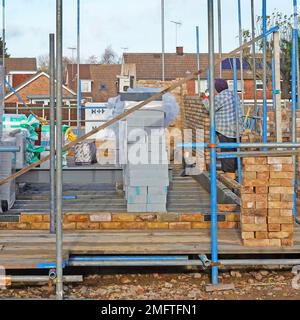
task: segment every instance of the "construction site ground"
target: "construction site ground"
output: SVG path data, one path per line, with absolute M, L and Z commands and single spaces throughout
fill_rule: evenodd
M 64 286 L 66 299 L 82 299 L 84 298 L 102 300 L 155 300 L 159 299 L 166 300 L 256 300 L 295 300 L 300 299 L 300 290 L 293 289 L 292 285 L 292 281 L 295 276 L 290 269 L 280 270 L 261 269 L 251 270 L 236 270 L 220 272 L 219 279 L 221 283 L 233 283 L 235 286 L 235 290 L 215 292 L 211 293 L 206 292 L 206 285 L 210 283 L 210 272 L 206 271 L 177 269 L 150 269 L 143 270 L 135 269 L 89 270 L 89 274 L 85 274 L 83 283 L 68 285 Z M 24 286 L 16 285 L 5 290 L 0 290 L 0 298 L 12 299 L 26 298 L 55 299 L 55 286 L 43 285 L 45 286 Z

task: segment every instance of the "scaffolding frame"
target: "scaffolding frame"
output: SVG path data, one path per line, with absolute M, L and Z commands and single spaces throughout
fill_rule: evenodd
M 220 261 L 218 257 L 218 238 L 217 215 L 217 178 L 216 163 L 217 159 L 226 156 L 239 159 L 249 153 L 243 153 L 243 151 L 231 152 L 226 155 L 217 153 L 217 148 L 235 148 L 239 149 L 258 148 L 263 150 L 256 152 L 256 156 L 264 156 L 272 153 L 270 149 L 276 149 L 279 154 L 285 152 L 286 155 L 291 155 L 300 151 L 295 149 L 300 149 L 300 143 L 296 143 L 296 119 L 298 79 L 297 74 L 298 55 L 297 48 L 298 38 L 297 21 L 298 17 L 297 10 L 297 0 L 293 0 L 294 16 L 292 70 L 292 142 L 288 143 L 276 142 L 278 143 L 267 143 L 267 123 L 266 82 L 265 69 L 263 82 L 264 88 L 263 111 L 262 117 L 263 123 L 263 143 L 241 143 L 238 141 L 235 143 L 217 143 L 216 136 L 214 98 L 215 66 L 214 29 L 214 0 L 207 0 L 208 32 L 209 54 L 209 79 L 210 101 L 210 143 L 194 143 L 181 146 L 188 147 L 202 147 L 210 149 L 210 174 L 211 206 L 211 254 L 212 260 L 211 269 L 211 280 L 213 285 L 218 285 L 218 268 Z M 159 97 L 170 90 L 174 89 L 188 80 L 198 76 L 199 71 L 173 86 L 160 92 L 132 109 L 109 121 L 94 130 L 89 134 L 80 137 L 77 141 L 70 143 L 66 146 L 62 146 L 61 123 L 62 125 L 62 46 L 63 42 L 62 31 L 62 25 L 63 17 L 62 8 L 63 0 L 56 0 L 56 90 L 57 94 L 56 101 L 57 144 L 56 153 L 56 257 L 56 272 L 57 276 L 56 285 L 56 293 L 58 299 L 63 299 L 63 269 L 62 248 L 63 244 L 62 217 L 62 152 L 74 146 L 77 142 L 82 141 L 99 131 L 120 120 L 139 109 L 154 99 Z M 241 52 L 247 46 L 252 45 L 257 41 L 262 39 L 264 43 L 263 50 L 263 56 L 266 57 L 266 39 L 268 35 L 278 32 L 278 26 L 267 31 L 266 24 L 267 0 L 262 0 L 263 14 L 263 34 L 253 39 L 244 45 L 240 43 L 240 47 L 234 50 L 230 54 L 234 57 L 235 65 L 235 94 L 237 99 L 236 54 Z M 27 167 L 26 172 L 38 165 L 42 163 L 39 161 L 36 165 Z M 294 183 L 295 192 L 297 188 L 297 180 L 295 174 Z M 294 213 L 296 221 L 296 202 L 294 198 Z M 50 156 L 44 158 L 43 162 L 49 160 Z M 8 181 L 6 180 L 1 180 L 0 185 Z M 241 69 L 243 68 L 243 61 L 240 61 Z M 16 174 L 9 179 L 17 178 Z M 278 106 L 276 103 L 276 108 L 280 108 L 281 104 Z M 240 112 L 236 112 L 237 119 Z M 277 86 L 276 91 L 281 90 Z M 297 163 L 294 161 L 295 169 Z M 52 154 L 56 151 L 52 149 Z M 276 130 L 280 129 L 277 125 Z

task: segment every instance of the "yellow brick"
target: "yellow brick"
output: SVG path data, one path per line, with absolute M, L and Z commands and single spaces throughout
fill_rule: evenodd
M 294 173 L 292 172 L 270 172 L 270 179 L 292 179 L 294 177 Z
M 273 247 L 281 247 L 282 243 L 282 239 L 269 239 L 270 246 Z
M 242 223 L 245 224 L 255 224 L 255 216 L 246 216 L 242 215 L 241 220 Z
M 247 240 L 243 240 L 243 242 L 244 246 L 253 247 L 269 247 L 270 245 L 270 240 L 268 239 L 245 239 Z
M 136 215 L 135 214 L 121 213 L 119 214 L 112 214 L 112 221 L 115 222 L 131 222 L 135 221 L 136 217 Z
M 255 219 L 254 223 L 257 224 L 266 224 L 267 222 L 267 218 L 265 217 L 256 216 Z
M 50 215 L 43 215 L 43 222 L 50 222 Z
M 274 201 L 269 201 L 268 204 L 268 208 L 271 209 L 293 209 L 293 203 L 288 202 Z
M 80 214 L 66 214 L 65 217 L 67 218 L 65 218 L 67 222 L 88 222 L 89 220 L 89 216 L 85 214 L 86 215 Z
M 233 214 L 227 214 L 226 217 L 226 221 L 231 222 L 240 222 L 240 214 L 235 214 L 231 213 Z
M 268 217 L 268 223 L 270 224 L 274 223 L 275 224 L 293 224 L 294 222 L 294 218 L 292 217 L 284 217 L 280 216 L 278 217 Z
M 255 236 L 254 232 L 242 232 L 242 239 L 245 240 L 250 239 L 254 239 L 254 235 Z
M 281 225 L 279 224 L 268 224 L 268 231 L 271 232 L 277 232 L 281 231 Z
M 120 222 L 121 226 L 121 229 L 123 230 L 130 229 L 128 230 L 142 229 L 146 229 L 147 223 L 145 222 L 127 222 L 123 221 L 125 222 Z
M 282 224 L 281 227 L 281 231 L 286 232 L 290 232 L 291 234 L 294 230 L 294 225 L 292 224 Z
M 169 223 L 169 229 L 176 229 L 180 230 L 187 229 L 191 229 L 191 222 L 173 222 Z
M 268 172 L 269 170 L 269 166 L 267 165 L 258 165 L 254 164 L 256 165 L 248 165 L 244 167 L 244 170 L 247 172 Z
M 270 179 L 269 180 L 269 186 L 280 187 L 293 187 L 293 180 L 291 179 L 272 178 Z
M 100 223 L 94 222 L 77 222 L 76 225 L 76 229 L 81 230 L 96 230 L 100 229 Z
M 146 224 L 147 228 L 152 229 L 168 229 L 169 227 L 169 226 L 168 222 L 147 222 Z
M 238 223 L 236 222 L 235 222 L 222 221 L 218 222 L 218 228 L 221 229 L 233 229 L 238 228 Z
M 26 223 L 27 222 L 31 223 L 34 222 L 42 222 L 43 220 L 43 215 L 37 215 L 33 214 L 35 215 L 29 214 L 21 214 L 20 219 L 21 224 L 22 222 Z
M 10 230 L 28 230 L 30 229 L 30 225 L 32 224 L 28 223 L 7 223 L 7 229 Z
M 290 195 L 294 194 L 294 188 L 292 187 L 269 187 L 269 193 L 272 194 L 292 194 Z
M 180 215 L 180 221 L 183 222 L 203 222 L 204 220 L 204 215 L 202 214 L 184 214 Z
M 63 229 L 66 230 L 75 230 L 76 228 L 76 223 L 74 222 L 64 222 L 63 225 Z
M 0 230 L 4 230 L 7 229 L 7 224 L 9 223 L 4 222 L 6 223 L 3 222 L 0 222 Z
M 284 239 L 289 237 L 290 233 L 289 232 L 285 232 L 281 231 L 279 232 L 269 232 L 268 237 L 271 239 Z
M 30 228 L 33 230 L 49 230 L 50 228 L 50 223 L 44 222 L 40 223 L 32 223 L 30 224 Z
M 192 229 L 209 229 L 211 225 L 211 223 L 209 222 L 192 222 Z
M 238 205 L 234 204 L 219 204 L 218 207 L 218 211 L 221 212 L 234 212 L 238 210 Z
M 263 231 L 267 231 L 267 224 L 243 224 L 242 227 L 242 231 L 244 232 L 248 232 Z
M 293 164 L 293 162 L 292 157 L 288 156 L 290 157 L 268 157 L 268 164 Z
M 281 209 L 280 212 L 280 216 L 290 217 L 293 216 L 293 210 L 289 209 Z
M 258 239 L 268 239 L 268 232 L 266 231 L 264 232 L 255 232 L 255 238 Z

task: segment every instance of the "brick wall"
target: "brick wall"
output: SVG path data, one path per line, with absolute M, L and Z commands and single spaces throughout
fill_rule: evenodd
M 293 245 L 293 233 L 294 221 L 292 207 L 293 209 L 293 195 L 294 191 L 293 186 L 293 165 L 292 156 L 287 157 L 269 157 L 247 158 L 243 158 L 243 178 L 241 190 L 241 222 L 242 238 L 245 246 L 265 247 L 272 246 L 278 247 Z
M 74 213 L 64 213 L 63 220 L 63 228 L 66 230 L 132 230 L 175 229 L 179 230 L 194 229 L 210 229 L 210 215 L 199 212 L 197 213 L 181 213 L 175 212 L 161 213 L 122 213 L 100 212 L 88 213 L 80 212 Z M 31 213 L 21 213 L 20 217 L 18 222 L 0 222 L 0 230 L 48 230 L 50 226 L 50 219 L 49 214 L 36 212 Z M 221 229 L 231 229 L 238 228 L 240 219 L 239 206 L 232 204 L 220 204 L 218 207 L 218 227 Z
M 192 130 L 192 137 L 185 137 L 189 140 L 195 142 L 209 142 L 209 114 L 198 96 L 184 96 L 183 113 L 184 111 L 183 120 L 184 118 L 183 124 L 183 128 Z M 208 149 L 204 149 L 204 156 L 203 170 L 205 170 L 210 160 L 210 154 Z M 198 160 L 203 158 L 202 154 L 200 149 L 196 155 L 198 159 L 197 164 L 198 162 L 201 166 L 201 162 L 202 161 Z M 197 131 L 195 130 L 200 130 L 200 134 L 197 138 L 196 135 Z

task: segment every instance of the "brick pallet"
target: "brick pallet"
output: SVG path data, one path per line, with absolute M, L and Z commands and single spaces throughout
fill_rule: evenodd
M 294 227 L 293 208 L 293 195 L 294 191 L 293 184 L 293 163 L 291 155 L 290 157 L 273 157 L 247 158 L 243 159 L 243 178 L 241 190 L 241 225 L 243 242 L 245 246 L 253 246 L 262 247 L 273 246 L 277 247 L 293 245 L 293 231 Z

